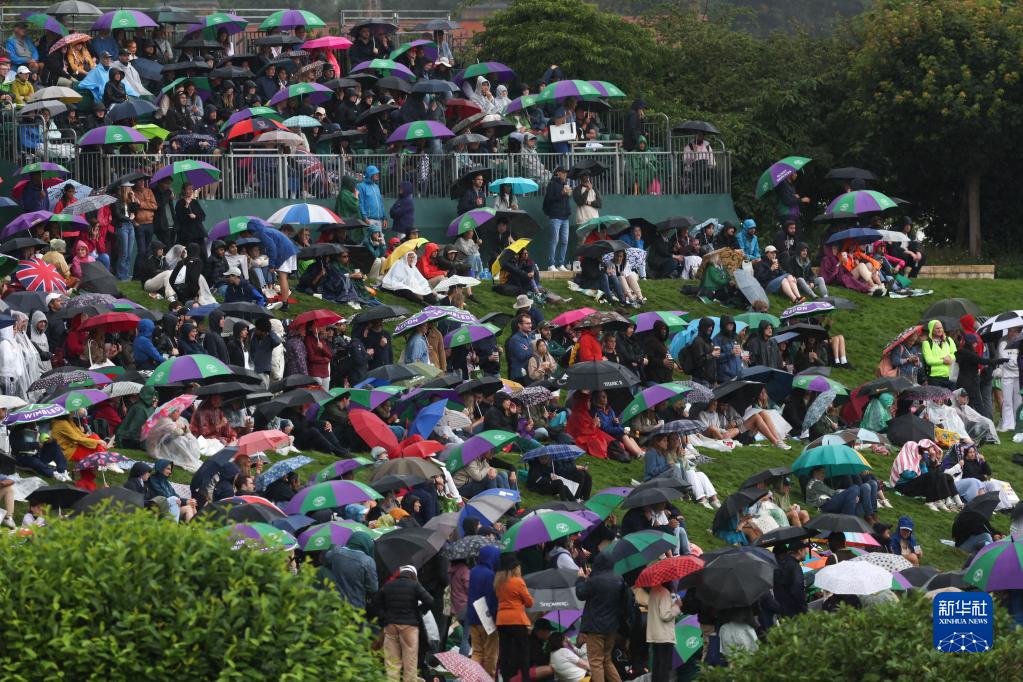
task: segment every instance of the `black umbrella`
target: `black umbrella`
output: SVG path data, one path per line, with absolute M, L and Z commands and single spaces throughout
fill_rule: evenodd
M 107 116 L 110 120 L 115 122 L 124 121 L 131 119 L 136 119 L 151 115 L 157 111 L 157 107 L 147 101 L 139 99 L 131 99 L 119 104 L 117 104 L 110 109 Z
M 777 528 L 765 534 L 758 538 L 755 544 L 761 547 L 769 547 L 792 542 L 796 542 L 807 539 L 813 536 L 813 533 L 804 528 L 795 526 Z
M 656 224 L 657 231 L 662 232 L 671 232 L 680 230 L 687 231 L 698 223 L 692 217 L 684 216 L 675 216 L 662 221 Z
M 338 91 L 354 87 L 359 86 L 359 82 L 351 78 L 345 77 L 347 78 L 336 78 L 322 84 L 331 90 Z
M 304 42 L 304 39 L 298 37 L 291 34 L 274 34 L 260 37 L 250 41 L 253 46 L 289 46 L 298 45 Z
M 390 474 L 370 482 L 369 486 L 381 493 L 406 489 L 426 482 L 426 478 L 420 475 L 414 474 Z
M 360 114 L 355 121 L 356 125 L 362 125 L 381 116 L 398 109 L 397 106 L 390 104 L 377 104 L 368 109 Z
M 708 122 L 699 120 L 687 120 L 673 127 L 672 132 L 673 135 L 681 135 L 701 133 L 720 135 L 720 131 L 712 124 Z
M 929 320 L 938 317 L 959 319 L 961 317 L 968 314 L 978 318 L 982 314 L 979 306 L 970 300 L 965 298 L 949 298 L 937 302 L 930 306 L 924 313 L 921 320 Z
M 473 128 L 478 131 L 491 129 L 495 131 L 495 136 L 501 138 L 506 136 L 515 131 L 517 127 L 515 123 L 503 118 L 498 115 L 487 115 Z
M 374 71 L 362 71 L 355 73 L 349 73 L 347 77 L 360 83 L 361 89 L 365 92 L 372 87 L 375 81 L 379 79 L 379 77 Z
M 438 31 L 448 31 L 460 29 L 462 25 L 458 22 L 446 19 L 434 19 L 424 23 L 416 25 L 414 30 L 419 31 L 427 31 L 431 32 Z
M 269 318 L 273 316 L 271 312 L 259 305 L 247 302 L 234 302 L 221 304 L 218 309 L 223 313 L 228 316 L 251 320 L 255 320 L 261 318 Z
M 335 255 L 341 253 L 345 250 L 340 244 L 332 243 L 318 243 L 304 247 L 298 251 L 297 258 L 303 260 L 311 259 Z
M 641 486 L 636 488 L 625 497 L 620 505 L 624 508 L 630 509 L 670 502 L 684 497 L 685 491 L 680 487 L 666 485 L 664 486 Z
M 317 139 L 320 141 L 330 141 L 330 140 L 347 138 L 351 140 L 363 137 L 367 134 L 364 131 L 354 130 L 343 130 L 335 131 L 323 134 Z M 326 226 L 321 226 L 321 233 Z
M 138 72 L 142 80 L 147 81 L 160 81 L 163 70 L 163 65 L 153 60 L 144 58 L 137 58 L 132 61 L 132 65 Z
M 301 388 L 318 384 L 317 378 L 304 374 L 292 374 L 270 385 L 270 390 L 275 393 L 285 391 L 292 389 Z
M 894 377 L 884 377 L 870 381 L 860 386 L 858 390 L 860 396 L 870 397 L 878 395 L 885 392 L 898 393 L 911 388 L 916 385 L 906 379 L 900 376 Z
M 36 311 L 41 311 L 45 312 L 47 308 L 45 298 L 45 294 L 35 291 L 16 291 L 6 296 L 3 300 L 10 309 L 24 313 L 30 317 Z
M 922 588 L 923 591 L 928 591 L 946 588 L 955 588 L 964 591 L 970 591 L 977 588 L 965 582 L 964 577 L 965 571 L 957 572 L 945 572 L 936 574 L 927 581 Z
M 200 18 L 196 15 L 184 10 L 168 5 L 162 5 L 146 11 L 144 13 L 158 23 L 163 24 L 196 24 L 200 22 Z
M 887 430 L 887 435 L 892 444 L 899 447 L 910 441 L 917 441 L 925 439 L 933 440 L 935 436 L 935 428 L 933 424 L 920 418 L 913 414 L 906 413 L 890 421 Z
M 601 240 L 584 245 L 577 250 L 575 255 L 579 258 L 591 258 L 597 260 L 602 259 L 605 255 L 625 250 L 629 248 L 628 244 L 620 240 Z
M 460 199 L 464 193 L 468 190 L 473 178 L 478 175 L 482 174 L 484 178 L 485 184 L 493 180 L 493 170 L 488 167 L 477 165 L 468 168 L 460 175 L 456 182 L 451 185 L 449 195 L 450 199 Z
M 418 372 L 403 365 L 397 364 L 390 364 L 375 368 L 367 373 L 366 377 L 385 380 L 390 384 L 414 378 L 418 376 Z
M 365 323 L 376 320 L 387 320 L 402 317 L 409 313 L 408 309 L 398 305 L 382 305 L 372 307 L 366 310 L 363 310 L 356 314 L 351 320 L 353 327 Z
M 790 467 L 772 467 L 759 472 L 746 479 L 742 484 L 741 489 L 750 488 L 762 483 L 790 475 L 792 471 Z
M 459 395 L 471 392 L 480 392 L 484 395 L 491 395 L 503 388 L 504 384 L 499 378 L 491 376 L 485 376 L 469 380 L 457 386 L 456 391 Z
M 518 210 L 498 210 L 494 221 L 488 221 L 482 230 L 495 229 L 498 222 L 504 221 L 508 223 L 508 229 L 515 238 L 531 238 L 535 236 L 540 229 L 539 224 L 526 211 Z
M 464 132 L 468 133 L 472 126 L 484 118 L 485 114 L 481 112 L 478 112 L 463 119 L 453 126 L 451 128 L 452 132 L 459 134 Z
M 575 595 L 575 585 L 578 579 L 577 571 L 566 570 L 553 568 L 532 573 L 524 578 L 527 587 L 533 599 L 533 606 L 527 611 L 546 611 L 570 609 L 574 610 L 583 608 L 583 604 Z
M 795 333 L 802 337 L 815 338 L 822 340 L 827 339 L 829 335 L 827 330 L 822 326 L 813 324 L 801 323 L 798 323 L 780 327 L 774 331 L 776 335 L 789 332 Z
M 249 393 L 253 390 L 252 385 L 242 383 L 235 381 L 221 383 L 211 384 L 199 387 L 192 392 L 195 396 L 203 397 L 215 395 L 219 395 L 226 398 Z
M 815 530 L 834 532 L 845 532 L 872 533 L 873 529 L 862 518 L 852 515 L 827 513 L 823 513 L 811 519 L 803 526 Z
M 715 399 L 730 404 L 739 414 L 743 414 L 746 408 L 755 402 L 764 386 L 762 383 L 742 380 L 733 380 L 714 388 L 713 393 Z
M 105 189 L 105 193 L 116 193 L 119 187 L 126 183 L 134 183 L 142 179 L 147 179 L 151 177 L 151 174 L 139 170 L 135 170 L 115 178 Z
M 437 79 L 439 80 L 426 80 L 418 82 L 410 89 L 414 93 L 439 94 L 452 92 L 456 92 L 458 89 L 456 85 L 450 81 Z
M 454 388 L 463 382 L 461 375 L 455 372 L 449 372 L 438 376 L 423 383 L 420 388 Z
M 353 25 L 348 34 L 355 36 L 358 35 L 362 28 L 368 28 L 372 34 L 377 34 L 381 33 L 386 34 L 393 33 L 398 30 L 398 26 L 382 17 L 375 17 L 360 22 Z
M 446 542 L 446 538 L 442 533 L 424 528 L 400 528 L 378 538 L 375 543 L 376 558 L 385 567 L 387 576 L 396 573 L 402 565 L 412 565 L 418 568 L 422 567 L 427 561 L 439 552 Z
M 211 78 L 234 79 L 253 79 L 255 76 L 249 68 L 232 65 L 224 65 L 211 70 L 208 75 Z
M 869 170 L 853 167 L 840 167 L 829 170 L 825 177 L 826 179 L 843 180 L 855 180 L 872 181 L 877 180 L 877 176 Z
M 721 557 L 733 554 L 744 555 L 748 557 L 768 564 L 772 566 L 777 566 L 777 559 L 771 551 L 763 547 L 749 546 L 729 546 L 724 548 L 704 553 L 701 557 L 706 564 Z
M 774 575 L 774 567 L 768 562 L 755 558 L 744 552 L 731 552 L 716 558 L 704 565 L 699 586 L 695 589 L 702 602 L 718 610 L 735 607 L 746 607 L 753 604 L 773 587 Z
M 573 180 L 578 179 L 584 175 L 589 175 L 592 177 L 596 177 L 606 172 L 607 168 L 597 160 L 592 158 L 584 158 L 575 162 L 569 171 L 568 177 Z
M 287 517 L 284 513 L 264 504 L 254 503 L 245 503 L 229 500 L 220 500 L 204 507 L 200 515 L 204 518 L 213 520 L 220 523 L 229 522 L 259 522 L 270 523 Z
M 977 512 L 989 520 L 1000 503 L 1000 491 L 991 491 L 975 497 L 965 505 L 964 511 Z
M 252 389 L 252 385 L 257 384 L 262 386 L 263 382 L 263 377 L 252 370 L 229 364 L 228 367 L 232 372 L 231 379 L 238 382 L 246 384 L 250 384 L 250 390 Z
M 73 507 L 74 503 L 88 494 L 88 492 L 76 487 L 65 485 L 52 485 L 38 488 L 28 495 L 28 500 L 29 504 L 44 504 L 63 509 L 69 509 Z
M 118 287 L 118 281 L 100 262 L 86 262 L 81 265 L 82 275 L 79 284 L 79 290 L 83 292 L 92 292 L 121 297 Z
M 397 91 L 403 93 L 408 93 L 412 92 L 412 85 L 408 82 L 393 76 L 388 76 L 378 80 L 374 87 L 380 90 L 386 90 Z
M 144 499 L 142 495 L 126 488 L 117 486 L 118 487 L 99 488 L 76 501 L 71 508 L 74 513 L 79 514 L 107 511 L 116 512 L 130 512 L 144 506 Z
M 265 419 L 270 419 L 286 409 L 298 407 L 327 398 L 330 394 L 321 390 L 300 389 L 289 391 L 280 395 L 269 401 L 258 406 L 255 411 Z
M 931 566 L 915 566 L 898 572 L 903 577 L 915 588 L 921 588 L 940 573 L 938 568 Z
M 576 363 L 567 370 L 563 386 L 567 389 L 574 390 L 589 390 L 593 391 L 629 387 L 639 384 L 639 378 L 630 370 L 620 364 L 608 361 L 586 361 Z
M 513 317 L 511 314 L 498 311 L 491 312 L 479 318 L 480 324 L 491 324 L 495 326 L 500 330 L 503 330 L 506 325 L 510 322 Z
M 712 524 L 712 528 L 717 529 L 726 527 L 731 519 L 742 514 L 744 510 L 761 498 L 767 495 L 767 489 L 745 488 L 729 495 L 720 508 L 716 512 Z
M 835 309 L 842 310 L 856 310 L 857 306 L 851 301 L 843 297 L 831 296 L 830 296 L 819 299 L 825 302 L 831 303 Z
M 47 246 L 47 242 L 31 237 L 19 237 L 17 238 L 5 240 L 0 246 L 0 253 L 7 254 L 16 252 L 29 247 Z
M 215 40 L 206 39 L 199 37 L 201 38 L 187 38 L 180 41 L 173 46 L 177 48 L 189 48 L 205 50 L 210 50 L 223 49 L 223 46 Z

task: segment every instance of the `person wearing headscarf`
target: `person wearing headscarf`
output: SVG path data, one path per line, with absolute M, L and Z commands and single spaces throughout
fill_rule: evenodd
M 499 84 L 496 89 L 496 95 L 494 98 L 494 104 L 495 108 L 498 113 L 503 113 L 511 102 L 511 100 L 508 96 L 508 90 L 507 86 L 503 84 Z
M 406 256 L 396 261 L 384 276 L 381 284 L 382 288 L 416 303 L 431 303 L 435 300 L 428 282 L 416 266 L 418 257 L 415 251 L 410 251 Z
M 958 496 L 953 477 L 928 465 L 929 449 L 938 447 L 930 439 L 917 442 L 907 441 L 893 461 L 890 470 L 889 485 L 895 488 L 897 492 L 910 497 L 923 496 L 926 501 L 925 506 L 932 511 L 949 511 L 949 504 L 955 509 L 958 505 L 953 498 Z
M 876 433 L 885 433 L 888 424 L 892 417 L 892 407 L 895 401 L 893 394 L 887 392 L 883 392 L 870 400 L 864 411 L 860 426 Z

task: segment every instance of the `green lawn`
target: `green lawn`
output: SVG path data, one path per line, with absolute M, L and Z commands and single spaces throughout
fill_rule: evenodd
M 846 291 L 836 292 L 856 302 L 856 311 L 840 311 L 835 314 L 833 333 L 846 335 L 851 369 L 834 370 L 832 377 L 851 388 L 873 377 L 879 353 L 890 338 L 906 327 L 917 322 L 925 309 L 935 301 L 949 297 L 966 297 L 976 302 L 987 315 L 1015 308 L 1023 294 L 1023 282 L 1008 280 L 988 281 L 920 281 L 918 286 L 935 290 L 932 296 L 908 299 L 877 299 Z M 889 498 L 896 508 L 880 511 L 882 520 L 894 524 L 902 514 L 913 516 L 924 548 L 926 562 L 947 569 L 959 568 L 964 558 L 960 553 L 939 543 L 940 538 L 951 538 L 952 514 L 930 512 L 917 500 L 909 500 L 890 493 Z M 735 491 L 746 477 L 764 467 L 789 465 L 799 453 L 797 448 L 787 452 L 771 447 L 743 447 L 729 454 L 710 452 L 716 461 L 701 467 L 723 496 Z M 704 304 L 680 294 L 678 281 L 645 282 L 643 288 L 650 301 L 646 309 L 687 310 L 691 316 L 729 312 L 725 307 Z M 982 451 L 991 464 L 997 478 L 1010 482 L 1018 492 L 1023 491 L 1023 468 L 1011 463 L 1012 454 L 1023 449 L 1010 442 L 997 446 L 985 446 Z M 615 485 L 627 485 L 631 478 L 642 478 L 642 463 L 625 465 L 587 458 L 597 490 Z M 682 505 L 691 539 L 705 549 L 719 547 L 722 543 L 711 536 L 709 530 L 713 513 L 695 504 Z M 495 295 L 484 285 L 475 292 L 480 304 L 470 304 L 469 309 L 478 315 L 500 310 L 511 312 L 511 299 Z M 576 296 L 572 302 L 558 306 L 551 305 L 545 311 L 549 319 L 561 311 L 593 303 L 568 291 L 563 281 L 551 282 L 551 288 L 564 296 Z M 320 307 L 330 307 L 349 315 L 354 311 L 346 307 L 330 305 L 311 297 L 298 295 L 298 302 L 292 305 L 289 316 Z M 165 308 L 166 302 L 150 300 L 135 283 L 122 287 L 128 296 L 150 307 Z M 886 481 L 892 456 L 868 456 L 879 478 Z M 308 476 L 331 461 L 331 457 L 311 452 L 317 463 L 302 470 Z M 1007 531 L 1008 517 L 995 517 L 994 526 Z M 780 299 L 773 299 L 771 312 L 777 314 L 786 307 Z M 387 303 L 406 303 L 385 293 L 380 296 Z M 538 503 L 538 496 L 525 494 L 527 504 Z M 186 483 L 188 475 L 182 472 L 176 478 Z M 108 476 L 109 483 L 120 482 L 118 477 Z M 400 351 L 403 342 L 398 338 L 396 351 Z M 138 453 L 124 452 L 128 457 Z

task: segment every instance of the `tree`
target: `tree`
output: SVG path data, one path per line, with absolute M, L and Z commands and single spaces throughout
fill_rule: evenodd
M 1020 77 L 1023 72 L 1023 11 L 1018 4 L 991 0 L 902 0 L 886 2 L 864 16 L 863 43 L 854 59 L 853 76 L 857 84 L 857 105 L 869 127 L 870 140 L 877 146 L 911 199 L 933 213 L 936 230 L 948 235 L 956 222 L 969 228 L 955 230 L 961 244 L 966 240 L 972 257 L 981 254 L 981 194 L 983 180 L 1013 153 L 1021 133 Z M 959 191 L 946 191 L 951 185 Z
M 361 615 L 332 590 L 317 589 L 309 569 L 294 575 L 287 570 L 285 552 L 232 547 L 232 540 L 201 525 L 178 525 L 139 511 L 131 514 L 106 513 L 59 521 L 27 538 L 4 533 L 0 539 L 0 601 L 5 605 L 0 667 L 6 680 L 64 679 L 155 680 L 303 680 L 324 679 L 374 681 L 384 679 L 382 660 L 370 649 L 371 635 Z

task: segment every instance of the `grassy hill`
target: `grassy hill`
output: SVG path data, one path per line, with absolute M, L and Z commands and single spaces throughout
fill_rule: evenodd
M 852 369 L 836 369 L 831 376 L 851 388 L 872 378 L 880 351 L 892 336 L 919 320 L 923 311 L 937 300 L 950 297 L 969 297 L 988 315 L 1017 307 L 1023 292 L 1023 282 L 1008 280 L 988 281 L 919 281 L 920 286 L 935 290 L 932 296 L 900 300 L 872 298 L 846 291 L 840 292 L 858 306 L 857 310 L 835 312 L 833 333 L 845 335 Z M 940 538 L 951 538 L 952 514 L 930 512 L 917 500 L 909 500 L 890 493 L 889 498 L 896 508 L 880 511 L 881 520 L 894 524 L 902 514 L 913 516 L 924 550 L 925 562 L 948 569 L 958 568 L 965 558 L 962 554 L 939 543 Z M 710 453 L 716 461 L 701 467 L 723 496 L 735 491 L 749 475 L 764 468 L 791 464 L 799 452 L 798 447 L 787 452 L 771 447 L 742 447 L 731 453 Z M 728 309 L 717 305 L 706 305 L 679 293 L 677 281 L 644 282 L 643 288 L 650 301 L 647 309 L 688 310 L 691 317 L 727 313 Z M 987 445 L 982 451 L 993 467 L 996 478 L 1010 482 L 1018 492 L 1023 492 L 1023 468 L 1012 463 L 1012 454 L 1023 449 L 1010 441 L 999 446 Z M 615 485 L 628 485 L 630 479 L 642 477 L 642 463 L 625 465 L 587 458 L 597 490 Z M 693 503 L 685 503 L 681 507 L 686 516 L 690 538 L 704 549 L 719 547 L 722 543 L 709 533 L 713 513 Z M 480 304 L 470 304 L 470 310 L 477 315 L 500 310 L 511 312 L 511 299 L 495 295 L 484 286 L 475 291 Z M 548 319 L 562 311 L 593 303 L 568 291 L 563 282 L 553 282 L 551 288 L 565 296 L 576 296 L 570 303 L 546 308 Z M 291 306 L 289 316 L 320 307 L 331 307 L 344 314 L 352 314 L 351 308 L 330 305 L 311 297 L 298 295 L 298 303 Z M 165 302 L 150 300 L 135 283 L 125 285 L 124 291 L 131 298 L 154 309 L 165 308 Z M 886 480 L 892 456 L 867 456 L 880 480 Z M 317 461 L 303 470 L 303 475 L 310 475 L 333 460 L 330 456 L 309 453 Z M 1008 517 L 995 517 L 994 526 L 1001 530 L 1008 530 Z M 779 298 L 771 300 L 771 312 L 777 314 L 786 307 Z M 401 304 L 401 300 L 382 293 L 383 302 Z M 527 504 L 536 504 L 540 499 L 527 493 L 525 497 Z M 189 478 L 185 472 L 178 472 L 178 478 L 184 483 Z M 109 483 L 120 482 L 118 477 L 108 476 Z M 396 339 L 399 352 L 403 345 L 401 339 Z M 124 452 L 128 457 L 138 453 Z

